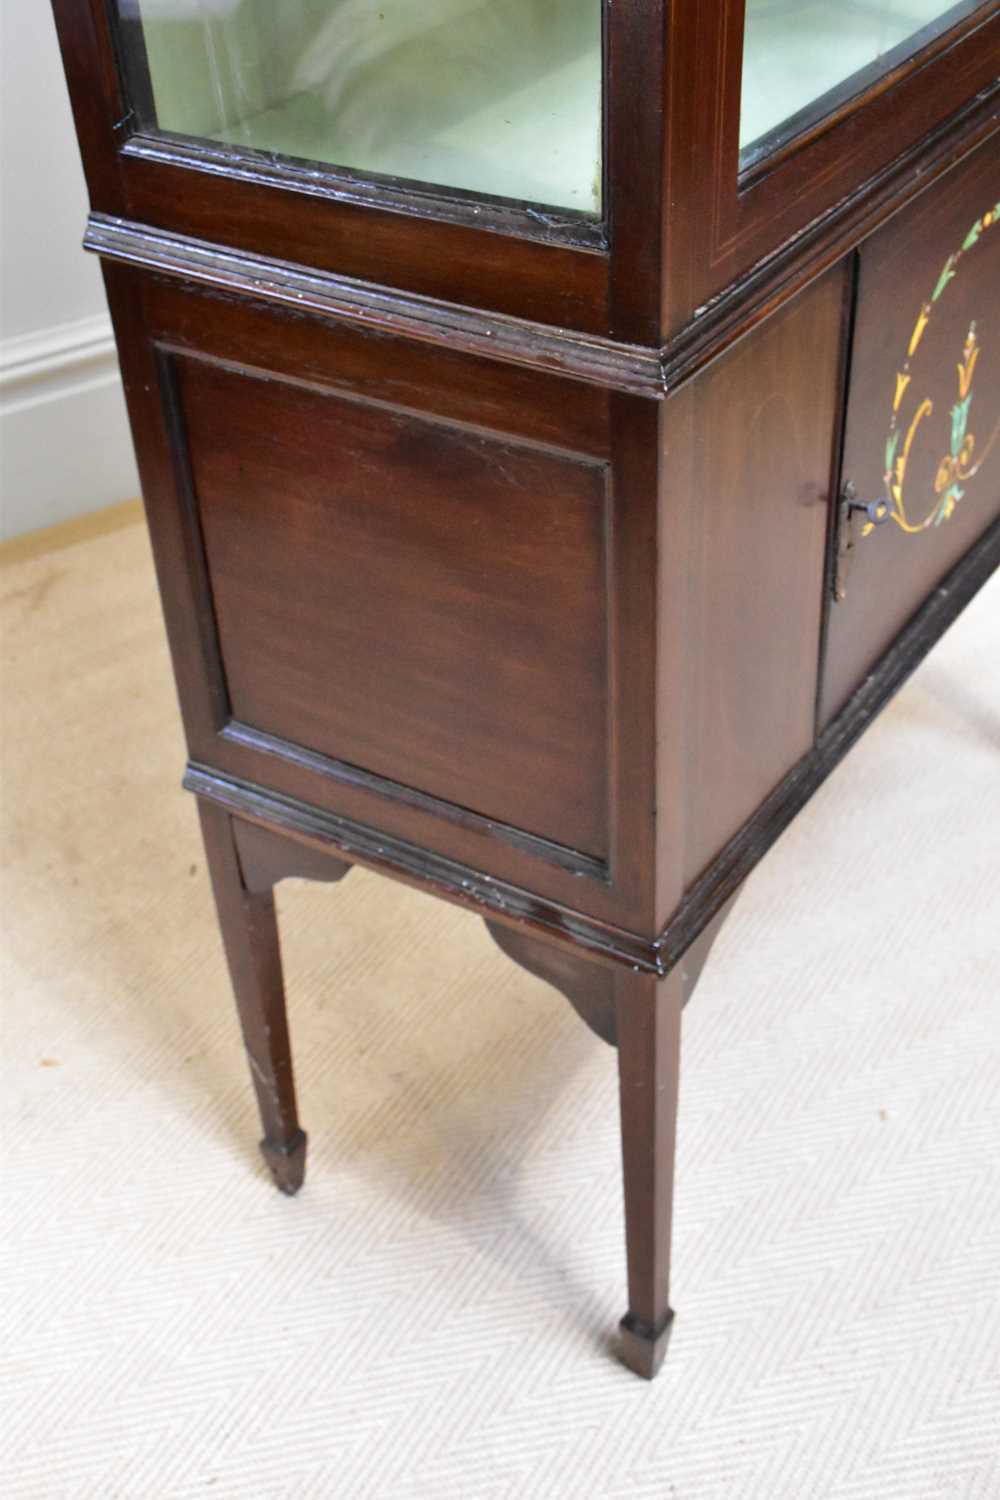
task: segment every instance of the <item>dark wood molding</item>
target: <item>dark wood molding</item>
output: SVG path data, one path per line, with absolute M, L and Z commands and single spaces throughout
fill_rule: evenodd
M 296 765 L 342 784 L 358 788 L 391 801 L 403 803 L 433 817 L 465 827 L 521 850 L 533 857 L 555 865 L 574 874 L 607 883 L 610 873 L 606 861 L 480 814 L 458 805 L 358 767 L 311 750 L 232 719 L 221 732 L 221 738 L 227 742 L 286 759 Z
M 610 339 L 482 311 L 210 244 L 107 215 L 91 214 L 84 240 L 84 247 L 109 260 L 288 307 L 327 318 L 346 320 L 383 332 L 564 375 L 626 393 L 656 398 L 664 395 L 659 351 L 615 342 Z
M 592 956 L 654 974 L 661 973 L 656 945 L 650 940 L 543 899 L 523 889 L 441 855 L 348 819 L 219 773 L 203 765 L 189 763 L 183 782 L 186 789 L 240 817 L 281 831 L 346 860 L 383 871 L 412 884 L 429 888 L 493 921 L 525 925 L 540 935 L 589 950 Z
M 609 254 L 603 251 L 496 232 L 467 223 L 410 214 L 341 198 L 318 197 L 270 184 L 123 153 L 118 154 L 124 196 L 123 221 L 159 228 L 197 244 L 222 244 L 232 253 L 288 265 L 307 266 L 319 273 L 395 289 L 401 297 L 452 302 L 477 310 L 485 317 L 497 313 L 554 328 L 570 327 L 599 338 L 608 333 Z
M 607 966 L 590 963 L 563 946 L 537 940 L 518 928 L 511 927 L 486 919 L 485 924 L 493 939 L 505 954 L 528 972 L 551 985 L 564 995 L 587 1026 L 602 1040 L 613 1047 L 617 1045 L 616 991 L 614 971 Z M 712 948 L 739 894 L 739 888 L 708 923 L 686 951 L 679 965 L 683 1004 L 687 1005 L 692 997 Z
M 456 189 L 436 190 L 431 185 L 369 176 L 332 165 L 281 160 L 220 143 L 166 135 L 135 134 L 121 150 L 124 158 L 173 167 L 179 167 L 254 185 L 267 185 L 321 199 L 358 205 L 514 237 L 602 252 L 609 247 L 604 222 L 595 215 L 517 202 Z

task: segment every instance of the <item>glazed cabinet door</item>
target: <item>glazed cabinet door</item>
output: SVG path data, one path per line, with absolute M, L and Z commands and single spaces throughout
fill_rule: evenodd
M 808 254 L 811 241 L 837 238 L 844 252 L 876 223 L 871 207 L 922 188 L 995 127 L 1000 78 L 1000 4 L 995 0 L 860 0 L 841 6 L 814 0 L 716 0 L 710 4 L 670 6 L 667 168 L 675 209 L 665 220 L 664 334 L 676 334 L 737 285 L 742 299 L 755 295 L 750 273 L 779 254 L 791 261 Z M 851 227 L 840 237 L 837 223 Z
M 418 5 L 386 0 L 52 0 L 97 224 L 87 243 L 106 256 L 122 250 L 122 225 L 157 235 L 179 257 L 188 238 L 406 292 L 548 324 L 604 333 L 608 323 L 608 169 L 606 127 L 606 0 L 428 0 Z M 641 41 L 628 33 L 624 49 L 641 50 Z
M 821 724 L 829 722 L 921 603 L 1000 512 L 1000 139 L 993 137 L 944 180 L 870 238 L 861 248 L 842 469 L 843 482 L 832 550 L 831 593 L 820 707 Z
M 965 23 L 983 18 L 990 7 L 981 0 L 869 0 L 849 6 L 832 6 L 820 0 L 745 0 L 739 143 L 741 169 L 749 168 L 815 128 L 883 83 L 892 73 L 909 65 Z
M 145 133 L 213 143 L 252 159 L 279 158 L 367 178 L 400 179 L 428 187 L 599 214 L 602 194 L 602 0 L 497 0 L 486 7 L 477 0 L 287 0 L 279 5 L 250 0 L 112 0 L 126 82 L 140 129 Z

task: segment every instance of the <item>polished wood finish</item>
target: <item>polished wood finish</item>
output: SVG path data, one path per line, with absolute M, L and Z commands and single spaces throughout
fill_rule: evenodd
M 487 919 L 486 926 L 499 947 L 521 967 L 550 984 L 561 992 L 592 1031 L 611 1046 L 617 1045 L 618 1031 L 616 973 L 612 967 L 581 956 L 577 950 L 542 940 L 530 934 L 524 924 L 513 926 Z M 691 999 L 715 941 L 739 894 L 738 885 L 688 946 L 669 973 L 680 980 L 683 1005 Z M 631 973 L 661 978 L 660 965 L 633 964 Z
M 664 1359 L 674 1315 L 669 1302 L 670 1254 L 680 1059 L 681 1016 L 684 994 L 682 975 L 676 969 L 665 981 L 620 970 L 615 976 L 616 1012 L 628 1276 L 628 1311 L 621 1324 L 622 1354 L 626 1363 L 637 1373 L 651 1380 Z
M 217 620 L 231 717 L 241 723 L 600 860 L 608 848 L 605 467 L 579 455 L 560 455 L 422 416 L 194 361 L 176 363 L 177 390 Z
M 617 1029 L 615 1002 L 615 977 L 613 969 L 580 958 L 574 951 L 539 941 L 520 928 L 505 926 L 498 922 L 487 920 L 485 925 L 498 946 L 521 967 L 555 987 L 568 999 L 577 1013 L 597 1036 L 610 1045 L 616 1045 Z
M 887 378 L 943 259 L 1000 196 L 1000 7 L 991 3 L 741 176 L 737 141 L 744 0 L 606 7 L 606 211 L 602 220 L 361 177 L 143 133 L 122 90 L 105 0 L 53 0 L 92 203 L 86 243 L 103 258 L 189 752 L 185 783 L 198 797 L 224 943 L 264 1127 L 264 1155 L 283 1191 L 301 1185 L 306 1141 L 297 1117 L 272 888 L 285 877 L 338 881 L 357 863 L 476 911 L 506 955 L 562 991 L 594 1033 L 619 1048 L 629 1301 L 621 1355 L 640 1375 L 654 1375 L 670 1336 L 669 1267 L 681 1012 L 742 883 L 775 839 L 1000 560 L 997 467 L 985 467 L 955 516 L 920 539 L 882 532 L 851 549 L 846 592 L 833 602 L 844 538 L 840 494 L 848 478 L 867 493 L 880 479 Z M 970 250 L 941 302 L 939 418 L 970 321 L 978 319 L 975 428 L 982 458 L 1000 391 L 995 294 L 1000 230 Z
M 661 492 L 661 597 L 686 594 L 682 651 L 664 688 L 675 708 L 683 692 L 686 733 L 682 765 L 664 754 L 659 770 L 659 805 L 668 812 L 660 835 L 682 852 L 680 887 L 666 892 L 657 916 L 665 921 L 681 896 L 733 834 L 813 744 L 833 447 L 842 385 L 842 359 L 850 292 L 850 270 L 841 263 L 784 307 L 754 337 L 738 345 L 686 386 L 664 411 L 664 456 L 671 482 Z
M 338 860 L 326 853 L 321 854 L 302 844 L 292 844 L 272 829 L 241 819 L 231 819 L 231 829 L 244 886 L 251 895 L 268 893 L 282 880 L 292 878 L 334 883 L 344 878 L 354 867 L 348 862 Z
M 264 1135 L 259 1147 L 279 1189 L 293 1195 L 303 1183 L 307 1139 L 298 1118 L 275 907 L 271 887 L 246 881 L 234 839 L 232 819 L 208 802 L 199 804 L 205 848 L 227 960 Z

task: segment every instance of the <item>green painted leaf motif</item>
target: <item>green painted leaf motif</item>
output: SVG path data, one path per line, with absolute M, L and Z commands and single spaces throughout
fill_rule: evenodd
M 947 260 L 939 278 L 931 299 L 932 303 L 938 300 L 949 282 L 955 276 L 954 263 L 956 258 L 953 253 Z
M 968 420 L 968 414 L 972 396 L 972 392 L 952 408 L 951 415 L 952 423 L 951 446 L 951 455 L 957 459 L 965 440 Z
M 909 364 L 931 312 L 931 308 L 941 297 L 949 282 L 955 278 L 962 255 L 976 245 L 982 235 L 1000 221 L 1000 202 L 980 217 L 969 229 L 959 249 L 948 257 L 941 270 L 929 302 L 924 305 L 913 336 L 903 375 L 897 374 L 896 396 L 885 448 L 885 474 L 890 512 L 907 530 L 920 531 L 930 525 L 936 527 L 949 520 L 965 493 L 958 478 L 963 448 L 972 441 L 967 436 L 972 393 L 969 389 L 976 344 L 976 323 L 972 323 L 959 370 L 959 389 L 967 388 L 967 394 L 951 408 L 951 459 L 942 466 L 951 471 L 953 481 L 924 521 L 919 526 L 909 527 L 901 495 L 903 480 L 902 472 L 894 477 L 901 432 L 895 425 L 903 393 L 909 381 Z M 899 460 L 900 468 L 905 467 L 905 460 Z M 925 413 L 922 406 L 917 418 Z

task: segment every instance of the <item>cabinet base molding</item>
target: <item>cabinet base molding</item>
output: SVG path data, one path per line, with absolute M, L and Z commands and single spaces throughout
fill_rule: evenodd
M 310 878 L 339 879 L 355 862 L 428 888 L 484 916 L 493 936 L 507 952 L 518 940 L 512 935 L 502 942 L 499 933 L 525 933 L 581 952 L 581 956 L 665 978 L 732 901 L 750 872 L 991 575 L 1000 565 L 1000 522 L 995 522 L 928 598 L 838 716 L 818 738 L 814 750 L 801 759 L 697 880 L 658 938 L 649 939 L 560 906 L 483 872 L 356 822 L 237 779 L 195 762 L 187 766 L 184 788 L 255 826 L 276 832 L 314 853 L 309 868 Z M 606 1041 L 614 1040 L 609 1004 L 591 1000 L 588 1024 Z M 274 855 L 286 877 L 300 872 L 292 858 Z M 333 871 L 338 856 L 342 856 L 339 873 Z M 330 868 L 320 875 L 319 863 Z
M 387 873 L 410 884 L 425 887 L 496 922 L 527 927 L 546 937 L 589 951 L 592 958 L 663 977 L 656 943 L 546 900 L 498 878 L 365 825 L 224 774 L 198 763 L 189 763 L 183 781 L 185 789 L 194 793 L 200 801 L 223 809 L 239 818 L 281 833 L 334 857 Z

